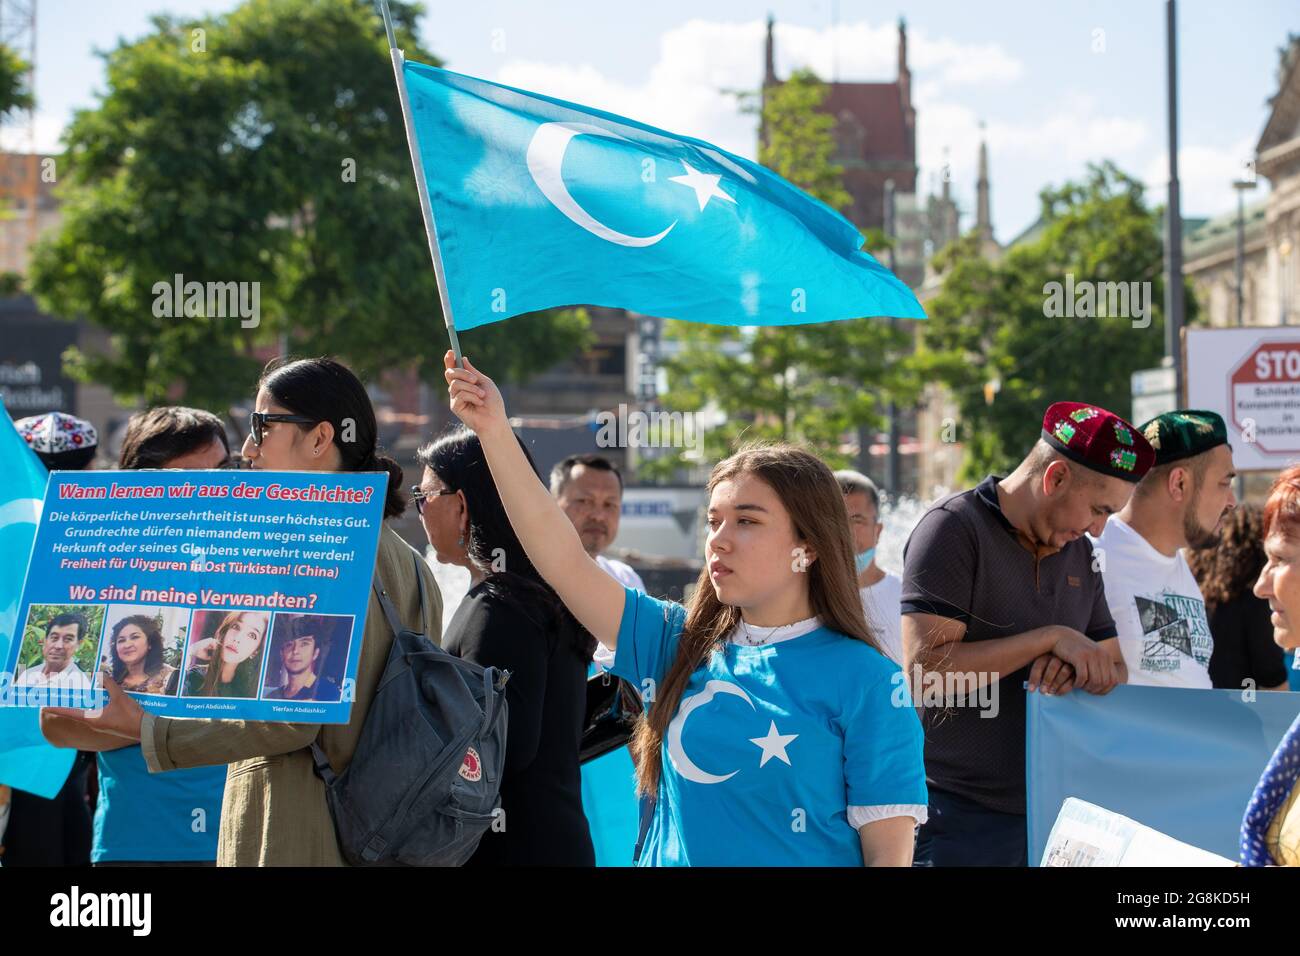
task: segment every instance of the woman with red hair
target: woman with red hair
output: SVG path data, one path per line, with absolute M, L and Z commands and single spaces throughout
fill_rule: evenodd
M 1241 863 L 1247 866 L 1300 865 L 1300 786 L 1300 716 L 1283 737 L 1259 780 L 1244 816 L 1241 833 Z M 1266 562 L 1253 593 L 1269 602 L 1275 642 L 1286 651 L 1300 647 L 1300 466 L 1292 466 L 1281 473 L 1274 483 L 1265 506 L 1263 530 Z

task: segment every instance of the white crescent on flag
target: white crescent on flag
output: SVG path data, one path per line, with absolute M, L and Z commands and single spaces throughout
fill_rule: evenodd
M 627 138 L 611 131 L 591 124 L 556 122 L 540 124 L 530 141 L 527 151 L 526 160 L 529 173 L 540 190 L 556 209 L 585 230 L 607 241 L 629 247 L 645 247 L 653 245 L 663 239 L 677 224 L 676 220 L 662 231 L 652 236 L 638 237 L 618 232 L 593 217 L 573 198 L 563 180 L 562 173 L 563 160 L 570 142 L 579 135 L 595 135 L 628 142 Z

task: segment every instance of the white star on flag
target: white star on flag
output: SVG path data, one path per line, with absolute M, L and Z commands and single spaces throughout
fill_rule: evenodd
M 669 181 L 681 184 L 693 189 L 696 193 L 700 211 L 704 210 L 710 198 L 718 197 L 734 204 L 736 200 L 719 187 L 720 175 L 702 173 L 694 169 L 683 160 L 682 164 L 687 171 L 686 175 L 670 177 Z
M 778 730 L 773 720 L 767 735 L 763 738 L 751 738 L 750 741 L 761 748 L 763 752 L 760 763 L 761 769 L 773 756 L 791 766 L 791 763 L 786 752 L 786 747 L 796 739 L 798 735 L 781 735 Z

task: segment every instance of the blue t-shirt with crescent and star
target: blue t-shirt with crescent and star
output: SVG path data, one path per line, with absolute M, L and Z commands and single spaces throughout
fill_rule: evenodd
M 927 805 L 922 729 L 897 665 L 864 643 L 820 626 L 807 634 L 763 646 L 728 644 L 692 675 L 664 737 L 659 795 L 639 864 L 651 866 L 862 866 L 860 837 L 847 821 L 848 806 Z M 685 620 L 685 608 L 628 588 L 612 672 L 634 683 L 645 699 L 662 682 L 675 655 Z

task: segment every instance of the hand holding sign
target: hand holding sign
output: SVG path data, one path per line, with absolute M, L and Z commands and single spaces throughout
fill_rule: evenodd
M 123 691 L 116 681 L 105 674 L 103 680 L 109 695 L 108 703 L 100 710 L 83 711 L 75 708 L 47 707 L 40 709 L 41 732 L 52 745 L 97 752 L 114 749 L 140 741 L 143 710 L 137 702 Z
M 82 723 L 66 714 L 111 702 L 93 675 L 113 676 L 117 690 L 143 699 L 149 711 L 159 716 L 346 723 L 352 701 L 341 689 L 354 680 L 384 509 L 386 475 L 375 473 L 177 471 L 60 473 L 51 480 L 19 611 L 21 639 L 10 647 L 0 670 L 17 676 L 0 696 L 0 706 L 61 707 L 45 719 L 46 736 L 66 735 L 72 747 L 88 733 L 93 751 L 120 744 L 95 738 L 99 733 L 138 734 L 140 711 L 114 706 L 106 716 L 135 717 L 127 726 Z M 291 641 L 310 636 L 322 652 L 305 660 L 285 657 Z M 62 638 L 73 650 L 47 639 L 50 632 Z

